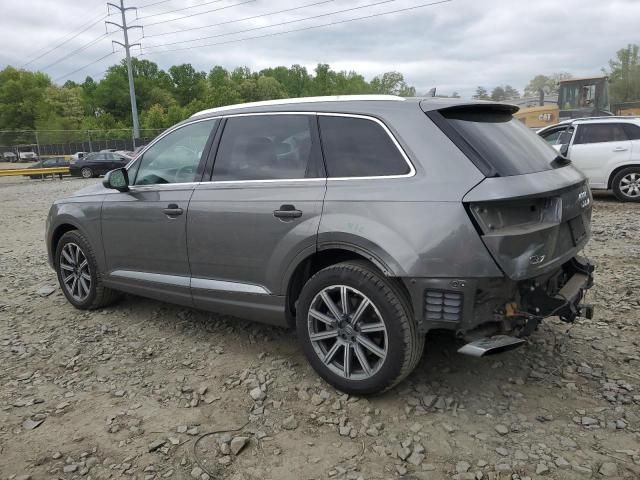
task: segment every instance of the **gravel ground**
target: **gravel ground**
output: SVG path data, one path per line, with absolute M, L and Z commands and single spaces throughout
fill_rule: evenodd
M 66 302 L 46 261 L 43 223 L 51 201 L 96 180 L 33 180 L 0 178 L 0 198 L 4 211 L 0 224 L 0 479 L 101 478 L 350 479 L 411 479 L 640 478 L 640 376 L 639 367 L 640 247 L 640 205 L 616 203 L 610 196 L 599 196 L 595 202 L 593 239 L 585 252 L 598 263 L 597 283 L 588 300 L 596 305 L 596 319 L 568 325 L 557 321 L 546 321 L 523 348 L 497 356 L 479 359 L 457 355 L 455 343 L 446 337 L 429 336 L 423 361 L 407 380 L 383 396 L 367 399 L 346 396 L 320 381 L 305 361 L 292 332 L 131 296 L 111 308 L 88 313 L 76 310 Z M 204 436 L 200 435 L 227 428 L 239 431 Z

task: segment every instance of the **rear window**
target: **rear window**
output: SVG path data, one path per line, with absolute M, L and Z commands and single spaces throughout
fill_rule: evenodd
M 512 176 L 549 170 L 561 165 L 554 162 L 559 154 L 541 138 L 519 121 L 515 119 L 509 111 L 492 108 L 456 108 L 428 113 L 430 117 L 486 176 Z
M 322 142 L 328 177 L 338 178 L 353 177 L 368 177 L 404 175 L 410 173 L 409 165 L 402 154 L 389 135 L 382 126 L 373 120 L 357 117 L 319 115 L 319 120 Z
M 624 141 L 628 140 L 623 124 L 615 123 L 603 123 L 599 124 L 586 124 L 578 126 L 578 130 L 574 144 L 586 144 Z

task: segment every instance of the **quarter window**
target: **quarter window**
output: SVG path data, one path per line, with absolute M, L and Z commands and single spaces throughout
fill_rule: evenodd
M 383 127 L 376 122 L 368 119 L 352 117 L 320 115 L 319 120 L 324 157 L 326 164 L 328 177 L 358 177 L 404 175 L 410 173 L 410 168 L 399 150 Z
M 213 170 L 213 181 L 220 181 L 288 179 L 297 179 L 320 176 L 318 169 L 317 146 L 313 130 L 315 122 L 315 115 L 286 115 L 259 115 L 232 117 L 227 119 L 221 139 Z
M 624 124 L 624 128 L 626 133 L 629 140 L 636 140 L 640 139 L 640 129 L 637 125 L 629 124 Z
M 136 176 L 135 185 L 146 185 L 176 183 L 186 183 L 195 181 L 198 174 L 198 167 L 206 144 L 216 119 L 211 119 L 186 125 L 175 130 L 163 137 L 146 151 L 138 162 L 140 165 Z
M 573 144 L 581 144 L 598 143 L 622 141 L 628 140 L 627 136 L 624 129 L 623 124 L 615 123 L 603 123 L 601 124 L 585 124 L 579 126 L 576 138 Z

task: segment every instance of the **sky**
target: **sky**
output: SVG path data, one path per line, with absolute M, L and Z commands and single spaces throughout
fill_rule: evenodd
M 124 0 L 127 7 L 139 7 L 127 13 L 127 23 L 145 28 L 129 30 L 130 42 L 143 45 L 132 49 L 133 54 L 157 63 L 164 70 L 174 64 L 190 63 L 198 70 L 209 71 L 215 64 L 230 69 L 245 65 L 254 70 L 279 65 L 302 64 L 312 71 L 318 63 L 329 63 L 334 70 L 354 70 L 368 78 L 392 70 L 403 73 L 406 81 L 422 94 L 435 86 L 441 94 L 459 93 L 464 97 L 471 96 L 479 84 L 490 89 L 497 85 L 510 84 L 521 91 L 534 75 L 568 72 L 576 76 L 598 75 L 618 50 L 630 43 L 638 43 L 639 0 L 453 0 L 431 5 L 434 0 Z M 1 35 L 0 70 L 7 65 L 43 71 L 61 85 L 68 79 L 82 81 L 88 75 L 101 79 L 107 67 L 124 59 L 123 49 L 110 41 L 123 41 L 122 32 L 112 25 L 105 26 L 104 20 L 121 23 L 120 13 L 112 8 L 108 12 L 105 1 L 87 0 L 0 0 L 0 29 Z

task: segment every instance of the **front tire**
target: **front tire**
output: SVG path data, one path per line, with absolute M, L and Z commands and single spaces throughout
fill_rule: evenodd
M 86 179 L 91 178 L 95 175 L 94 174 L 91 168 L 87 167 L 85 167 L 81 169 L 81 176 Z
M 622 170 L 616 174 L 612 181 L 612 186 L 613 192 L 617 199 L 624 202 L 640 202 L 640 167 L 629 167 Z
M 410 307 L 399 287 L 372 266 L 365 262 L 354 261 L 341 263 L 328 267 L 315 274 L 304 286 L 298 304 L 296 319 L 298 337 L 304 352 L 311 365 L 324 380 L 343 392 L 356 395 L 367 395 L 379 393 L 392 388 L 404 379 L 416 366 L 422 355 L 424 344 L 424 335 L 418 332 Z
M 103 286 L 99 275 L 94 253 L 90 244 L 83 234 L 75 229 L 64 234 L 59 241 L 55 253 L 54 264 L 60 286 L 67 300 L 75 307 L 82 310 L 89 310 L 104 307 L 116 301 L 121 294 Z

